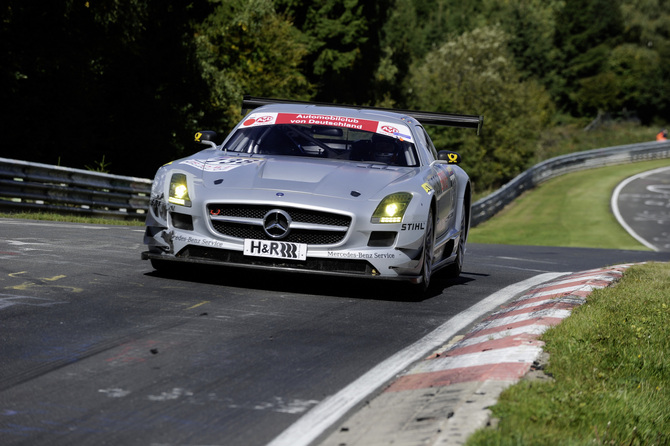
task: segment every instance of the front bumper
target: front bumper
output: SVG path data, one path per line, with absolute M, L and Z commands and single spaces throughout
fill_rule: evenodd
M 146 251 L 142 253 L 142 260 L 154 260 L 242 268 L 261 270 L 294 272 L 332 276 L 371 278 L 406 281 L 417 283 L 422 279 L 418 272 L 414 272 L 416 268 L 400 268 L 390 265 L 387 274 L 383 274 L 361 253 L 331 252 L 331 256 L 323 257 L 309 257 L 304 261 L 246 256 L 240 251 L 191 245 L 187 245 L 175 255 Z M 419 261 L 410 260 L 408 264 L 419 266 Z M 375 255 L 369 253 L 365 255 Z

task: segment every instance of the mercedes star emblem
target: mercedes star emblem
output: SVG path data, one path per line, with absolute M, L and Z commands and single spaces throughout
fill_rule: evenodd
M 266 213 L 263 218 L 263 227 L 266 234 L 273 239 L 284 239 L 288 234 L 290 229 L 291 219 L 288 213 L 279 209 L 273 209 Z

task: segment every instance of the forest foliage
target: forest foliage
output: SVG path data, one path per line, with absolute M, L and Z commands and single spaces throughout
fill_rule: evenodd
M 483 0 L 479 2 L 444 0 L 68 0 L 44 2 L 35 0 L 6 0 L 0 8 L 0 132 L 2 157 L 79 167 L 104 164 L 114 174 L 148 177 L 163 163 L 194 151 L 190 136 L 199 129 L 212 129 L 224 136 L 241 117 L 241 99 L 244 94 L 271 97 L 485 115 L 484 131 L 479 137 L 469 130 L 429 128 L 438 147 L 459 150 L 478 189 L 495 188 L 530 166 L 540 135 L 546 128 L 575 119 L 589 121 L 602 115 L 637 119 L 648 126 L 670 121 L 670 0 Z

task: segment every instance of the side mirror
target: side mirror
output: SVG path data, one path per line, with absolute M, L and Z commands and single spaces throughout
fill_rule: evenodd
M 445 150 L 438 152 L 438 159 L 444 161 L 446 161 L 450 164 L 459 164 L 461 161 L 461 156 L 456 152 Z
M 213 141 L 217 136 L 216 132 L 215 131 L 203 130 L 205 131 L 196 132 L 194 138 L 196 143 L 207 144 L 207 142 L 213 142 Z

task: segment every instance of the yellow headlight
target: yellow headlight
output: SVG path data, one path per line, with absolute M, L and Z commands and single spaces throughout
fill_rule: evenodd
M 187 185 L 179 185 L 175 187 L 175 196 L 178 198 L 182 199 L 186 196 L 188 196 L 188 190 L 186 186 Z
M 399 210 L 399 208 L 397 204 L 395 203 L 393 203 L 386 206 L 385 212 L 387 216 L 394 216 Z
M 371 223 L 397 223 L 401 222 L 405 212 L 412 198 L 410 193 L 403 192 L 389 195 L 382 200 L 375 210 L 371 219 Z
M 188 190 L 186 175 L 184 174 L 173 174 L 171 178 L 170 185 L 168 201 L 171 203 L 189 207 L 191 206 L 191 202 Z

